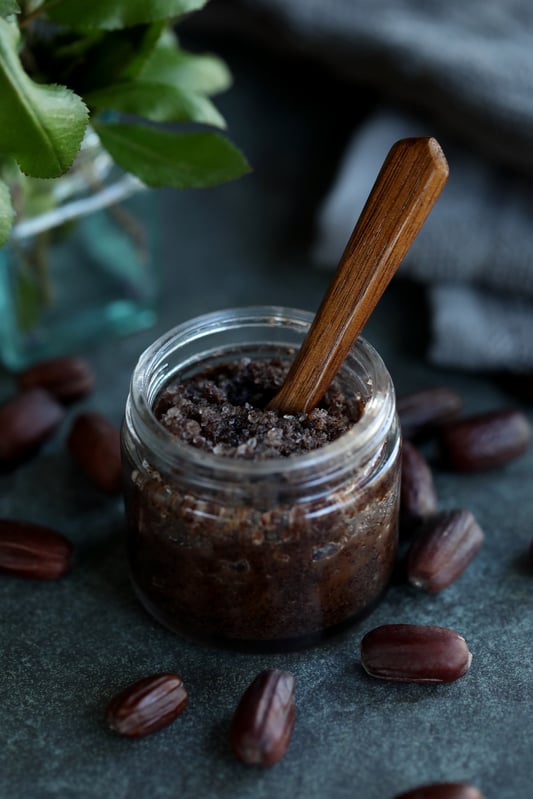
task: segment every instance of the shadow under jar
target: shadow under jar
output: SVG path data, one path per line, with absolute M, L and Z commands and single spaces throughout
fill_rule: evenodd
M 145 608 L 164 625 L 186 636 L 212 643 L 262 650 L 281 650 L 311 644 L 368 612 L 378 602 L 390 579 L 396 554 L 400 469 L 400 437 L 392 381 L 380 356 L 362 337 L 356 341 L 335 380 L 338 389 L 360 409 L 357 420 L 337 439 L 308 452 L 262 460 L 241 459 L 204 451 L 174 436 L 159 420 L 154 410 L 164 388 L 204 370 L 244 358 L 261 359 L 279 357 L 289 362 L 303 341 L 313 316 L 309 313 L 280 307 L 252 307 L 211 313 L 188 321 L 164 335 L 143 353 L 133 373 L 122 431 L 122 449 L 129 534 L 129 561 L 134 588 Z

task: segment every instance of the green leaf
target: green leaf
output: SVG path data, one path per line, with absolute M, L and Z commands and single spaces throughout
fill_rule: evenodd
M 123 64 L 121 74 L 121 79 L 132 79 L 136 77 L 144 66 L 149 56 L 155 47 L 167 23 L 163 21 L 157 21 L 157 22 L 139 26 L 133 26 L 126 29 L 112 32 L 106 32 L 105 37 L 106 44 L 112 37 L 118 38 L 121 34 L 124 37 L 130 34 L 130 39 L 133 32 L 137 31 L 141 34 L 134 46 L 134 52 L 128 62 Z M 112 82 L 108 79 L 106 86 Z
M 175 85 L 192 92 L 210 95 L 226 90 L 231 86 L 232 80 L 230 71 L 221 59 L 211 54 L 194 55 L 179 49 L 176 44 L 169 40 L 167 36 L 163 36 L 159 43 L 148 58 L 141 72 L 141 77 L 145 80 L 157 81 L 171 85 Z
M 210 132 L 186 133 L 175 133 L 138 125 L 116 124 L 96 124 L 95 128 L 100 136 L 103 145 L 119 165 L 138 176 L 148 186 L 170 186 L 178 189 L 212 186 L 239 177 L 250 170 L 244 155 L 226 139 L 218 134 Z
M 11 199 L 9 190 L 6 184 L 0 181 L 0 248 L 4 245 L 8 238 L 13 221 L 15 213 L 11 203 Z
M 59 75 L 63 83 L 83 97 L 85 93 L 119 82 L 132 79 L 139 73 L 149 55 L 159 40 L 164 23 L 159 22 L 148 25 L 140 25 L 121 30 L 111 31 L 96 30 L 86 33 L 75 33 L 60 28 L 49 38 L 36 38 L 32 43 L 32 52 L 43 76 L 43 82 L 53 82 L 49 77 Z
M 60 176 L 70 167 L 77 153 L 87 125 L 88 111 L 81 98 L 63 86 L 40 85 L 32 81 L 23 69 L 17 54 L 18 33 L 17 28 L 0 18 L 0 118 L 0 152 L 9 153 L 15 158 L 24 172 L 36 177 L 51 178 Z
M 114 85 L 86 95 L 85 100 L 91 108 L 97 111 L 115 111 L 137 115 L 156 122 L 192 121 L 224 128 L 225 123 L 223 118 L 212 103 L 207 98 L 187 92 L 181 89 L 154 82 L 133 81 Z
M 42 8 L 51 20 L 78 30 L 94 28 L 111 30 L 180 16 L 203 7 L 208 0 L 47 0 L 43 3 Z
M 20 13 L 20 8 L 16 0 L 0 0 L 0 17 L 5 17 L 12 14 Z

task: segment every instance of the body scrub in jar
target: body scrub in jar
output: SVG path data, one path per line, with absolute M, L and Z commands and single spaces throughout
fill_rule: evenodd
M 377 602 L 389 582 L 396 554 L 400 469 L 399 460 L 400 437 L 392 381 L 378 353 L 362 337 L 357 340 L 320 405 L 306 414 L 286 414 L 264 408 L 282 383 L 290 363 L 306 334 L 313 315 L 292 309 L 261 307 L 215 312 L 184 323 L 159 339 L 141 357 L 133 374 L 122 433 L 130 569 L 135 590 L 146 609 L 173 631 L 210 642 L 281 649 L 310 643 L 367 613 Z

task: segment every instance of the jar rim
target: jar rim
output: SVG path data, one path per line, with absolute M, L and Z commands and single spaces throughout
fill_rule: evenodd
M 291 455 L 258 460 L 234 458 L 201 450 L 179 439 L 167 430 L 154 414 L 150 386 L 155 372 L 168 365 L 168 357 L 183 343 L 202 339 L 219 331 L 247 327 L 287 327 L 305 334 L 314 317 L 311 312 L 289 307 L 269 305 L 252 305 L 209 312 L 192 318 L 168 330 L 142 352 L 133 371 L 126 409 L 126 418 L 141 440 L 169 466 L 216 473 L 222 478 L 255 480 L 282 473 L 288 479 L 296 479 L 312 470 L 325 476 L 334 468 L 336 472 L 344 462 L 350 462 L 353 469 L 353 457 L 363 460 L 375 452 L 388 433 L 395 410 L 394 385 L 381 356 L 367 340 L 360 336 L 352 347 L 346 359 L 355 357 L 367 369 L 372 391 L 357 422 L 335 440 L 316 449 Z

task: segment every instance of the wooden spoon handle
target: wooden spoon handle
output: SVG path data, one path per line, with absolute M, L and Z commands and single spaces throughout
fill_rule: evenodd
M 281 388 L 268 406 L 289 413 L 308 411 L 320 401 L 422 226 L 445 184 L 448 174 L 448 164 L 439 144 L 434 138 L 407 138 L 395 143 L 387 156 L 342 256 L 339 264 L 307 335 Z

